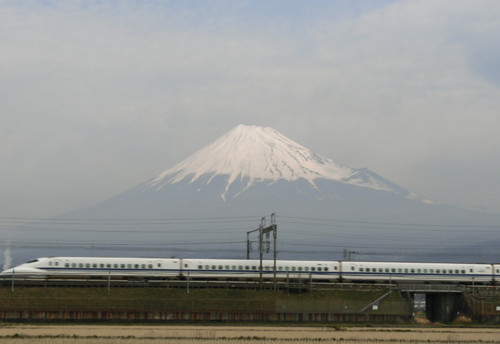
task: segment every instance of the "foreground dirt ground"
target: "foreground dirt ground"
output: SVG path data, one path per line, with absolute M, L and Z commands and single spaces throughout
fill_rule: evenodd
M 162 326 L 154 325 L 36 325 L 4 324 L 0 329 L 0 343 L 59 343 L 138 343 L 202 343 L 206 344 L 217 343 L 242 343 L 252 341 L 276 343 L 296 343 L 314 341 L 336 342 L 377 343 L 391 342 L 410 343 L 426 342 L 465 343 L 500 343 L 500 328 L 468 328 L 446 327 L 348 327 L 334 326 L 314 327 L 240 326 L 178 326 L 166 325 Z

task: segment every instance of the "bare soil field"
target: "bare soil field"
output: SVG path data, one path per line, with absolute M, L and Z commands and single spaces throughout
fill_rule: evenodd
M 339 326 L 325 327 L 251 326 L 202 326 L 114 325 L 36 325 L 4 324 L 0 329 L 0 344 L 7 343 L 69 344 L 98 343 L 120 344 L 131 343 L 147 344 L 164 343 L 170 344 L 179 343 L 185 344 L 246 343 L 278 344 L 293 343 L 297 344 L 314 342 L 319 343 L 437 343 L 500 343 L 500 328 L 490 328 L 424 327 L 345 327 Z

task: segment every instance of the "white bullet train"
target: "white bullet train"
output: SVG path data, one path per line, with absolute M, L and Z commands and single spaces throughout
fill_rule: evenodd
M 8 278 L 79 279 L 109 278 L 118 279 L 170 279 L 217 280 L 258 280 L 260 276 L 260 260 L 219 259 L 135 258 L 87 257 L 45 257 L 35 259 L 0 273 L 0 278 Z M 277 260 L 276 277 L 280 280 L 300 278 L 331 282 L 416 283 L 500 284 L 500 264 L 468 264 L 446 263 L 335 261 L 305 261 Z M 270 281 L 274 276 L 274 260 L 263 260 L 263 278 Z

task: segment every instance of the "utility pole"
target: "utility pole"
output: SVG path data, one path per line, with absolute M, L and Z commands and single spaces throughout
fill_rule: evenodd
M 360 254 L 357 252 L 353 251 L 349 251 L 346 249 L 345 250 L 344 248 L 343 253 L 344 260 L 346 260 L 346 257 L 348 261 L 351 261 L 351 254 Z
M 264 243 L 264 233 L 266 236 L 265 242 L 266 246 L 266 253 L 269 253 L 270 247 L 270 233 L 273 232 L 274 246 L 274 253 L 273 251 L 274 259 L 274 290 L 276 290 L 276 276 L 277 244 L 277 226 L 275 218 L 275 212 L 271 216 L 271 225 L 268 227 L 266 227 L 266 221 L 264 216 L 261 220 L 261 223 L 258 229 L 253 230 L 247 232 L 247 259 L 250 259 L 250 254 L 252 243 L 250 240 L 250 233 L 258 231 L 259 233 L 259 253 L 260 265 L 259 269 L 260 273 L 260 287 L 262 290 L 263 284 L 263 265 Z

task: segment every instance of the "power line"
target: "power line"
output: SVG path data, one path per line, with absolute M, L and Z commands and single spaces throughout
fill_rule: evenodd
M 493 228 L 500 229 L 500 225 L 457 225 L 435 224 L 408 223 L 381 222 L 367 221 L 341 220 L 329 219 L 312 218 L 304 217 L 282 216 L 278 216 L 284 218 L 295 219 L 316 221 L 333 222 L 362 224 L 377 225 L 404 226 L 427 227 L 436 227 L 459 228 Z M 293 221 L 289 223 L 294 223 Z

